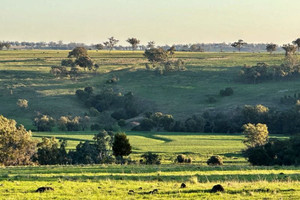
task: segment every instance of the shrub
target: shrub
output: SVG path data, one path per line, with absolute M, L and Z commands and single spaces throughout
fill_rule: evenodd
M 220 90 L 220 95 L 223 96 L 229 96 L 233 95 L 233 89 L 231 87 L 227 87 L 229 88 L 226 88 L 223 90 L 224 89 Z
M 52 74 L 55 76 L 65 77 L 69 75 L 69 72 L 65 66 L 52 66 L 50 72 Z
M 148 153 L 143 154 L 141 157 L 145 159 L 145 164 L 161 164 L 159 155 L 151 152 L 146 152 Z
M 146 49 L 143 55 L 152 63 L 156 63 L 165 61 L 166 59 L 167 61 L 167 53 L 164 49 L 160 48 L 152 48 L 150 49 Z
M 193 160 L 189 157 L 184 156 L 186 155 L 180 154 L 182 155 L 178 155 L 175 161 L 179 163 L 191 163 L 192 161 Z
M 207 164 L 210 165 L 223 165 L 223 161 L 222 157 L 218 156 L 212 156 L 207 160 Z

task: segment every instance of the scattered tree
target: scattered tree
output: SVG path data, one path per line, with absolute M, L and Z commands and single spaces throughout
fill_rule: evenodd
M 109 157 L 109 151 L 111 150 L 112 146 L 112 142 L 114 138 L 114 133 L 110 131 L 108 133 L 106 130 L 102 130 L 97 134 L 95 135 L 93 139 L 94 139 L 96 147 L 97 147 L 99 154 L 99 158 L 100 160 L 104 160 L 105 158 Z
M 126 41 L 130 44 L 131 44 L 133 52 L 135 49 L 136 51 L 137 46 L 140 42 L 141 41 L 136 38 L 128 38 Z
M 33 163 L 31 159 L 35 152 L 36 142 L 32 140 L 30 131 L 28 132 L 22 125 L 18 126 L 17 125 L 16 121 L 8 119 L 0 115 L 0 163 L 5 166 L 14 165 L 27 165 Z
M 244 129 L 243 134 L 245 134 L 245 140 L 243 141 L 248 148 L 251 147 L 261 146 L 267 143 L 268 139 L 268 128 L 266 124 L 263 124 L 259 123 L 255 125 L 255 124 L 248 123 L 248 124 L 243 125 L 242 129 L 243 128 Z
M 114 46 L 120 41 L 116 39 L 113 37 L 109 37 L 107 42 L 104 42 L 105 47 L 109 49 L 110 53 L 111 51 L 114 47 Z
M 281 47 L 285 50 L 285 56 L 291 55 L 296 53 L 295 52 L 297 51 L 297 46 L 289 44 L 286 44 Z
M 296 40 L 292 42 L 293 44 L 297 46 L 298 51 L 299 51 L 300 45 L 300 38 L 297 38 Z
M 239 52 L 240 52 L 240 51 L 242 47 L 243 46 L 247 44 L 247 43 L 240 39 L 238 41 L 231 44 L 232 47 L 237 48 Z
M 266 47 L 267 53 L 268 51 L 271 55 L 273 51 L 276 51 L 277 46 L 278 45 L 274 44 L 270 43 L 272 44 L 267 44 Z
M 10 49 L 11 45 L 10 43 L 4 43 L 4 47 L 5 46 L 7 50 Z
M 167 53 L 164 49 L 160 48 L 153 48 L 149 49 L 146 49 L 144 54 L 143 55 L 154 65 L 160 62 L 162 62 L 166 61 L 168 57 Z
M 155 48 L 155 42 L 153 41 L 149 41 L 147 45 L 147 48 L 150 49 Z
M 95 47 L 97 50 L 103 50 L 104 49 L 104 45 L 100 44 L 96 44 Z
M 127 156 L 132 152 L 131 150 L 132 148 L 127 137 L 125 133 L 117 133 L 114 138 L 113 146 L 112 147 L 114 157 L 115 155 L 118 159 L 118 156 L 121 160 L 122 163 L 123 161 L 123 156 Z

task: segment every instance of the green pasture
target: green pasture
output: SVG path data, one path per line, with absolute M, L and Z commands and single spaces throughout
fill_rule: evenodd
M 103 87 L 106 81 L 114 75 L 119 77 L 120 81 L 113 86 L 122 93 L 131 91 L 146 104 L 149 111 L 159 111 L 171 114 L 177 119 L 184 119 L 194 114 L 201 113 L 206 110 L 214 109 L 227 111 L 246 104 L 263 104 L 270 107 L 278 106 L 281 97 L 299 92 L 300 80 L 271 81 L 257 84 L 250 84 L 242 83 L 238 75 L 242 65 L 254 65 L 258 62 L 265 62 L 270 65 L 283 63 L 284 54 L 250 53 L 206 53 L 176 52 L 175 57 L 185 60 L 187 70 L 183 72 L 174 72 L 164 75 L 158 75 L 153 71 L 146 71 L 144 65 L 147 61 L 143 56 L 141 51 L 132 52 L 128 51 L 88 51 L 94 62 L 100 65 L 100 69 L 96 73 L 82 71 L 80 77 L 76 81 L 65 78 L 61 79 L 53 76 L 49 73 L 51 66 L 60 64 L 61 60 L 66 58 L 69 51 L 47 50 L 11 50 L 9 51 L 0 51 L 0 113 L 6 117 L 15 119 L 29 129 L 33 129 L 32 120 L 37 113 L 47 114 L 57 118 L 63 115 L 82 115 L 89 110 L 73 95 L 77 89 L 81 89 L 87 86 L 92 86 L 97 91 Z M 231 86 L 234 90 L 234 96 L 220 98 L 219 94 L 220 90 Z M 28 99 L 30 108 L 23 110 L 17 107 L 16 103 L 19 98 Z M 217 103 L 208 103 L 207 100 L 211 95 L 217 99 Z

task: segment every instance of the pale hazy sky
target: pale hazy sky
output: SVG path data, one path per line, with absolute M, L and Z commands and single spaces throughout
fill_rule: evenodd
M 138 37 L 143 45 L 151 40 L 156 41 L 157 44 L 192 43 L 227 42 L 232 42 L 240 38 L 248 42 L 272 42 L 280 44 L 288 43 L 300 36 L 300 0 L 0 0 L 1 11 L 0 16 L 0 40 L 8 41 L 59 41 L 70 42 L 99 43 L 105 41 L 109 36 L 114 36 L 125 44 L 128 37 Z

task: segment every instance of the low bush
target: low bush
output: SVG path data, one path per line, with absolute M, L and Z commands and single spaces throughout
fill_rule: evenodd
M 210 165 L 223 165 L 223 161 L 222 157 L 218 156 L 212 156 L 207 160 L 207 164 Z
M 146 152 L 148 153 L 143 154 L 141 157 L 145 159 L 145 162 L 143 159 L 142 163 L 149 164 L 157 164 L 157 165 L 161 164 L 159 155 L 151 152 Z

